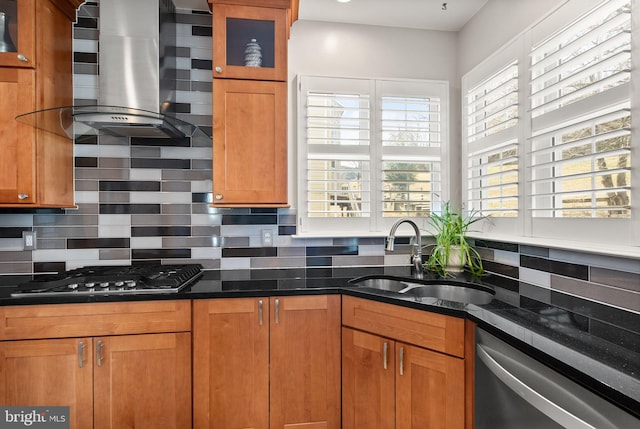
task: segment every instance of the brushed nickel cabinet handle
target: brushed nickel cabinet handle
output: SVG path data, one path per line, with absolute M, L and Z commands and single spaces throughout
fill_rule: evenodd
M 18 60 L 22 62 L 28 62 L 28 58 L 22 54 L 18 54 L 17 57 Z
M 405 348 L 401 347 L 399 353 L 400 362 L 399 365 L 399 373 L 400 375 L 404 375 L 404 349 Z
M 20 200 L 24 200 L 29 198 L 29 195 L 24 193 L 20 193 L 19 192 L 18 197 Z
M 83 368 L 83 364 L 84 348 L 84 341 L 83 343 L 82 341 L 78 343 L 78 364 L 79 368 Z
M 275 299 L 275 324 L 279 324 L 279 299 Z
M 262 326 L 263 324 L 263 300 L 259 300 L 258 304 L 259 320 L 259 325 Z
M 102 341 L 98 341 L 97 344 L 96 351 L 97 359 L 96 357 L 97 366 L 100 367 L 102 366 L 103 356 L 103 343 Z
M 221 200 L 223 199 L 223 195 L 221 194 L 216 194 L 215 197 L 216 200 Z
M 383 368 L 386 370 L 388 367 L 388 342 L 384 342 L 383 347 Z
M 215 66 L 215 71 L 218 73 L 222 73 L 222 68 L 218 66 L 216 68 Z

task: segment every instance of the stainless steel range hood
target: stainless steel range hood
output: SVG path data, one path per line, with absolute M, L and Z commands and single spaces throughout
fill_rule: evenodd
M 99 4 L 99 50 L 98 59 L 99 75 L 98 104 L 87 106 L 62 106 L 18 116 L 17 120 L 39 127 L 54 125 L 57 129 L 48 131 L 65 134 L 70 137 L 86 134 L 107 134 L 119 136 L 152 137 L 190 137 L 197 133 L 204 134 L 199 128 L 172 116 L 172 108 L 175 103 L 176 79 L 176 35 L 175 8 L 171 0 L 101 0 Z

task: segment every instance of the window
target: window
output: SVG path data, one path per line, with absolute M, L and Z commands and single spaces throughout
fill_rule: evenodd
M 631 134 L 630 99 L 631 59 L 631 24 L 629 0 L 615 0 L 606 2 L 567 27 L 531 48 L 531 99 L 532 129 L 531 144 L 532 216 L 537 217 L 576 217 L 580 218 L 601 217 L 630 217 Z
M 467 208 L 485 216 L 504 217 L 514 217 L 518 215 L 518 206 L 519 192 L 518 187 L 519 149 L 516 135 L 519 115 L 519 86 L 518 61 L 515 60 L 501 70 L 467 91 L 466 95 L 467 175 L 466 191 L 467 195 Z
M 320 234 L 329 226 L 332 230 L 360 234 L 387 232 L 392 223 L 400 217 L 427 218 L 434 202 L 445 196 L 442 177 L 442 162 L 446 139 L 447 102 L 448 84 L 441 82 L 355 79 L 301 76 L 299 90 L 299 172 L 300 181 L 299 198 L 299 233 Z
M 552 15 L 523 34 L 463 78 L 463 158 L 467 168 L 463 182 L 463 204 L 489 217 L 496 233 L 566 239 L 616 242 L 622 244 L 637 244 L 633 231 L 633 205 L 632 182 L 635 174 L 632 168 L 632 107 L 631 6 L 631 0 L 607 0 L 578 17 L 580 1 L 571 0 Z

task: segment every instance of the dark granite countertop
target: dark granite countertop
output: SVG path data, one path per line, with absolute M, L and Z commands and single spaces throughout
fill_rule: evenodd
M 347 282 L 351 279 L 368 275 L 410 276 L 410 267 L 338 267 L 300 269 L 205 271 L 196 283 L 178 293 L 144 295 L 68 296 L 12 298 L 9 292 L 18 284 L 28 280 L 32 276 L 0 276 L 0 306 L 14 305 L 180 299 L 194 299 L 316 294 L 344 294 L 359 297 L 471 319 L 479 326 L 513 345 L 636 415 L 640 417 L 640 355 L 624 345 L 592 335 L 584 327 L 584 320 L 561 308 L 521 299 L 514 299 L 513 292 L 500 286 L 500 277 L 488 276 L 478 280 L 464 274 L 454 280 L 489 286 L 496 291 L 494 301 L 484 305 L 462 304 L 425 297 L 420 302 L 383 291 L 355 287 Z M 425 280 L 442 281 L 438 276 L 426 273 Z M 537 286 L 527 285 L 531 289 Z

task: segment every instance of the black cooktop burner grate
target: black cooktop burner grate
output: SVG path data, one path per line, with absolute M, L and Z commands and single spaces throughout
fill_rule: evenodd
M 91 295 L 122 294 L 136 293 L 140 294 L 161 293 L 174 293 L 180 291 L 200 277 L 202 266 L 198 264 L 182 264 L 176 265 L 144 264 L 142 265 L 112 266 L 88 266 L 56 274 L 39 276 L 28 282 L 21 284 L 10 294 L 14 297 L 56 295 L 65 294 L 76 295 L 80 294 Z

